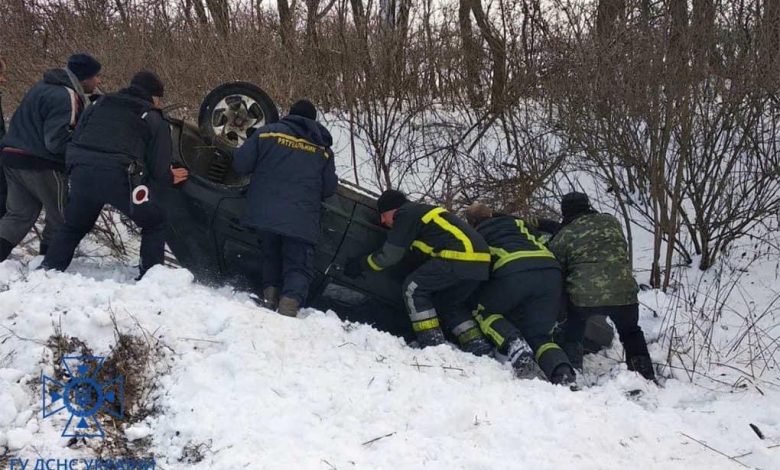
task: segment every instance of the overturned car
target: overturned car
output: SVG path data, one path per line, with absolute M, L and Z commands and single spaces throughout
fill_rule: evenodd
M 249 179 L 232 172 L 232 152 L 258 128 L 279 119 L 277 107 L 267 94 L 253 84 L 236 82 L 221 85 L 208 94 L 200 107 L 198 126 L 166 115 L 172 131 L 175 164 L 189 168 L 190 178 L 181 187 L 173 190 L 165 198 L 168 214 L 167 243 L 181 265 L 191 271 L 201 283 L 228 285 L 259 293 L 261 285 L 260 254 L 262 249 L 259 233 L 238 223 L 246 207 L 245 193 Z M 341 268 L 349 258 L 376 250 L 384 241 L 386 230 L 379 225 L 375 194 L 342 181 L 336 194 L 323 202 L 320 239 L 314 257 L 315 277 L 310 289 L 308 305 L 324 311 L 330 309 L 346 320 L 370 324 L 381 330 L 410 339 L 413 333 L 401 299 L 401 281 L 421 260 L 413 252 L 398 266 L 358 279 L 350 279 L 342 274 Z M 613 335 L 610 327 L 602 320 L 596 319 L 589 327 L 586 335 L 593 347 L 599 348 L 610 344 Z

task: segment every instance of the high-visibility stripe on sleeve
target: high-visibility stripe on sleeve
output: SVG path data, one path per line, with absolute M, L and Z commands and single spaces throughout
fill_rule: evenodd
M 367 263 L 372 270 L 377 271 L 381 271 L 383 268 L 376 263 L 373 259 L 373 255 L 368 255 L 367 259 Z

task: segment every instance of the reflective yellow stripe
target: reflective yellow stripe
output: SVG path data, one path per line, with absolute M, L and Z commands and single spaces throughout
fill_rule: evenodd
M 373 260 L 372 255 L 368 255 L 367 259 L 367 263 L 372 270 L 377 271 L 381 271 L 383 268 L 380 266 Z
M 493 323 L 498 320 L 504 318 L 502 314 L 492 314 L 485 318 L 479 313 L 474 315 L 474 316 L 482 331 L 486 335 L 491 338 L 496 346 L 500 348 L 506 340 L 499 332 L 492 328 Z M 480 304 L 478 307 L 477 312 L 479 312 L 485 308 Z
M 535 355 L 536 360 L 538 363 L 540 359 L 547 351 L 555 349 L 561 349 L 559 345 L 555 343 L 550 342 L 548 343 L 544 343 L 537 351 Z
M 493 267 L 493 270 L 497 270 L 506 264 L 517 259 L 534 258 L 548 258 L 555 259 L 555 255 L 535 237 L 530 233 L 522 220 L 516 218 L 516 224 L 522 235 L 523 235 L 539 249 L 535 250 L 521 250 L 513 252 L 509 252 L 503 249 L 494 247 L 490 247 L 490 252 L 498 258 Z
M 425 254 L 435 257 L 446 259 L 463 261 L 490 262 L 490 253 L 485 253 L 475 252 L 471 241 L 465 233 L 442 217 L 441 214 L 447 212 L 445 208 L 437 207 L 428 211 L 420 220 L 426 224 L 433 222 L 445 231 L 451 234 L 463 244 L 464 251 L 446 250 L 435 251 L 434 248 L 422 241 L 416 240 L 412 243 L 412 247 L 416 248 Z
M 457 338 L 459 343 L 463 345 L 473 340 L 480 338 L 483 335 L 480 333 L 480 329 L 475 326 L 465 332 L 460 334 Z
M 529 231 L 525 225 L 523 220 L 519 219 L 516 219 L 516 223 L 522 234 L 526 236 L 533 244 L 535 244 L 540 251 L 545 251 L 549 252 L 546 246 L 542 243 L 533 235 Z
M 258 138 L 276 138 L 283 139 L 303 145 L 307 145 L 313 147 L 312 151 L 319 149 L 325 153 L 325 158 L 329 158 L 330 156 L 326 149 L 305 139 L 283 133 L 272 132 L 268 133 L 262 133 L 258 135 Z
M 415 240 L 411 246 L 418 249 L 422 252 L 433 257 L 445 259 L 465 261 L 469 261 L 490 262 L 490 253 L 485 253 L 471 252 L 471 253 L 448 250 L 434 251 L 433 247 L 419 240 Z
M 499 258 L 493 266 L 493 270 L 496 270 L 513 260 L 527 258 L 548 258 L 555 259 L 554 255 L 550 252 L 546 250 L 544 251 L 540 250 L 526 251 L 507 252 L 503 250 L 503 255 L 500 255 L 494 252 L 494 248 L 491 247 L 491 253 L 496 254 Z
M 416 333 L 417 332 L 438 328 L 440 326 L 438 317 L 435 317 L 430 319 L 422 321 L 412 323 L 413 329 Z

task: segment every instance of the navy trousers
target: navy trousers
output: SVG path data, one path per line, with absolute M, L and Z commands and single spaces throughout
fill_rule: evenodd
M 276 287 L 280 289 L 282 297 L 288 297 L 296 300 L 303 306 L 308 296 L 309 287 L 314 275 L 313 264 L 314 245 L 308 242 L 294 238 L 273 233 L 265 232 L 261 235 L 262 253 L 262 264 L 263 288 Z
M 70 190 L 65 211 L 65 223 L 49 248 L 42 266 L 49 269 L 65 270 L 70 264 L 75 250 L 79 243 L 93 227 L 104 205 L 109 204 L 131 219 L 141 230 L 140 266 L 141 274 L 156 264 L 164 264 L 165 228 L 165 214 L 163 208 L 154 201 L 156 196 L 152 190 L 149 202 L 138 205 L 132 204 L 130 185 L 126 171 L 121 168 L 103 168 L 80 165 L 76 165 L 71 170 L 69 180 Z

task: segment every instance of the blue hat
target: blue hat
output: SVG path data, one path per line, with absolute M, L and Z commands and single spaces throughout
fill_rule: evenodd
M 79 54 L 74 54 L 69 57 L 67 65 L 68 69 L 76 76 L 79 81 L 83 81 L 91 78 L 97 75 L 100 71 L 102 66 L 96 59 L 89 55 L 84 53 L 77 53 Z

